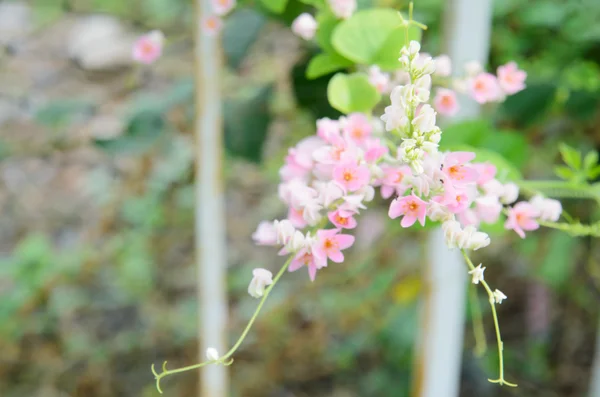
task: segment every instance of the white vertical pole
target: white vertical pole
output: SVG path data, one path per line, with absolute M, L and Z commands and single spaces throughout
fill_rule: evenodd
M 202 18 L 212 14 L 209 0 L 196 0 L 196 29 L 195 52 L 196 88 L 196 120 L 195 125 L 196 147 L 196 168 L 195 176 L 196 192 L 195 215 L 195 238 L 197 269 L 197 282 L 199 305 L 199 346 L 200 361 L 206 361 L 205 351 L 209 347 L 215 347 L 221 355 L 225 353 L 227 329 L 227 301 L 225 283 L 226 272 L 224 200 L 222 170 L 222 111 L 220 85 L 220 39 L 218 35 L 207 35 L 202 28 Z M 228 377 L 227 368 L 222 365 L 211 365 L 201 368 L 200 397 L 226 397 L 228 393 Z
M 412 395 L 422 397 L 454 397 L 459 395 L 461 364 L 463 345 L 467 270 L 459 251 L 451 251 L 446 247 L 442 230 L 438 229 L 431 232 L 427 244 L 428 255 L 425 282 L 425 294 L 422 313 L 422 331 L 417 352 L 416 373 Z M 447 0 L 445 12 L 444 42 L 445 52 L 452 58 L 454 75 L 459 75 L 465 62 L 476 60 L 485 65 L 488 59 L 492 8 L 491 0 Z M 479 107 L 477 103 L 469 99 L 461 101 L 460 118 L 470 118 L 479 115 Z
M 596 337 L 596 342 L 593 365 L 591 369 L 590 388 L 588 396 L 591 397 L 600 397 L 600 322 L 598 325 L 598 331 Z

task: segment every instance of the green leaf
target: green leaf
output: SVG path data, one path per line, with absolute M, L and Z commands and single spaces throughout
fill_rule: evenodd
M 597 151 L 593 150 L 593 151 L 588 152 L 584 158 L 583 164 L 583 169 L 586 170 L 591 170 L 598 162 L 599 156 Z
M 575 170 L 581 170 L 582 161 L 581 157 L 581 153 L 580 153 L 575 149 L 571 147 L 564 143 L 559 143 L 559 150 L 563 159 L 564 163 Z
M 328 100 L 332 107 L 346 114 L 354 112 L 370 112 L 380 100 L 380 95 L 376 88 L 371 85 L 366 75 L 361 73 L 357 73 L 349 75 L 341 73 L 338 73 L 330 80 L 327 92 Z
M 270 11 L 278 14 L 281 13 L 285 10 L 288 0 L 260 0 L 263 5 Z
M 600 94 L 596 92 L 589 92 L 585 90 L 580 90 L 571 92 L 564 106 L 565 110 L 569 116 L 584 121 L 592 119 L 597 112 L 600 101 Z
M 112 155 L 123 154 L 139 154 L 145 152 L 153 147 L 165 130 L 165 120 L 161 114 L 153 111 L 142 111 L 131 118 L 124 134 L 114 139 L 103 140 L 97 139 L 93 142 L 96 146 Z
M 233 68 L 238 68 L 251 46 L 256 40 L 262 28 L 266 22 L 266 17 L 262 14 L 251 9 L 237 9 L 233 14 L 227 17 L 222 39 L 223 47 L 223 51 L 229 66 Z
M 570 180 L 574 179 L 576 175 L 575 174 L 571 168 L 564 166 L 557 166 L 555 167 L 554 168 L 554 173 L 560 178 L 564 180 Z
M 317 42 L 324 52 L 331 53 L 337 53 L 337 52 L 332 43 L 332 36 L 335 28 L 340 24 L 341 20 L 337 18 L 333 15 L 331 11 L 327 10 L 326 11 L 320 12 L 317 17 L 318 27 L 315 37 Z
M 538 275 L 551 287 L 558 288 L 568 280 L 573 268 L 574 263 L 572 253 L 577 243 L 576 239 L 560 231 L 553 231 L 550 236 L 550 240 L 546 245 L 548 248 L 544 261 L 538 271 Z
M 378 65 L 384 70 L 394 71 L 400 69 L 399 55 L 402 48 L 406 43 L 405 29 L 403 27 L 399 27 L 390 33 L 372 62 L 370 63 Z M 409 41 L 412 40 L 420 41 L 422 32 L 420 28 L 413 26 L 411 26 L 409 30 Z
M 596 166 L 587 172 L 587 176 L 589 180 L 594 180 L 600 177 L 600 165 Z
M 482 139 L 478 146 L 482 148 L 488 149 L 498 153 L 519 168 L 523 166 L 528 159 L 529 146 L 525 136 L 521 133 L 513 131 L 495 131 Z
M 531 84 L 524 90 L 514 95 L 508 97 L 502 106 L 502 112 L 509 118 L 523 124 L 529 124 L 540 118 L 550 107 L 554 100 L 557 88 L 554 84 L 545 83 L 543 84 Z
M 518 168 L 500 154 L 493 151 L 481 148 L 477 148 L 467 145 L 458 145 L 446 149 L 446 150 L 457 151 L 466 151 L 473 152 L 477 155 L 473 162 L 488 162 L 496 166 L 497 170 L 496 178 L 502 182 L 514 181 L 522 179 L 522 175 Z
M 343 56 L 359 64 L 370 65 L 378 64 L 383 68 L 397 69 L 397 60 L 400 50 L 405 43 L 405 36 L 403 30 L 399 28 L 401 22 L 397 11 L 389 8 L 376 8 L 358 11 L 350 18 L 340 23 L 334 28 L 332 39 L 333 47 Z M 410 36 L 415 38 L 420 37 L 420 32 L 411 29 Z
M 262 155 L 262 147 L 266 138 L 268 128 L 271 118 L 268 105 L 273 91 L 272 85 L 267 85 L 254 90 L 246 97 L 226 100 L 224 106 L 224 114 L 225 126 L 224 130 L 225 143 L 225 147 L 231 154 L 242 157 L 255 162 L 260 162 Z
M 352 65 L 352 62 L 347 60 L 343 57 L 332 54 L 323 53 L 317 55 L 311 59 L 308 66 L 306 75 L 308 79 L 314 79 L 331 73 L 340 69 L 346 68 Z
M 539 1 L 533 2 L 526 7 L 523 7 L 519 15 L 524 25 L 535 27 L 543 27 L 550 28 L 559 27 L 564 20 L 568 15 L 568 5 L 549 0 L 537 0 Z
M 35 117 L 36 121 L 44 125 L 51 127 L 58 127 L 66 125 L 76 121 L 77 118 L 81 118 L 92 114 L 93 110 L 93 106 L 91 103 L 78 99 L 66 99 L 64 100 L 55 100 L 37 110 Z
M 463 144 L 474 146 L 480 146 L 480 144 L 486 137 L 492 133 L 492 127 L 490 122 L 485 119 L 481 119 L 477 120 L 469 120 L 455 123 L 443 128 L 443 131 L 440 146 L 442 149 L 448 146 L 453 146 Z

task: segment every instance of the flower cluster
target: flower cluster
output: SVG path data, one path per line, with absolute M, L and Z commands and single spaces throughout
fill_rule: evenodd
M 306 265 L 311 281 L 315 279 L 317 271 L 327 266 L 328 260 L 338 263 L 344 260 L 342 251 L 353 244 L 355 238 L 343 231 L 357 226 L 359 214 L 374 197 L 376 187 L 384 199 L 393 198 L 388 213 L 391 219 L 400 219 L 401 227 L 408 228 L 417 222 L 424 226 L 427 221 L 441 223 L 448 247 L 466 250 L 478 250 L 490 244 L 489 236 L 478 229 L 481 223 L 493 224 L 499 221 L 504 212 L 507 216 L 505 227 L 513 230 L 523 237 L 525 232 L 539 227 L 536 220 L 556 220 L 561 211 L 559 202 L 539 197 L 508 207 L 518 199 L 519 189 L 514 183 L 501 183 L 496 177 L 497 169 L 492 163 L 475 163 L 475 152 L 439 152 L 438 147 L 442 133 L 436 122 L 436 112 L 429 103 L 432 76 L 436 71 L 436 62 L 441 63 L 443 76 L 450 74 L 450 61 L 444 57 L 434 58 L 420 54 L 420 45 L 414 41 L 402 50 L 399 60 L 405 75 L 405 84 L 392 88 L 390 96 L 391 102 L 381 119 L 386 125 L 382 128 L 378 121 L 357 112 L 336 120 L 326 119 L 317 120 L 316 135 L 306 138 L 290 149 L 280 173 L 279 197 L 288 207 L 287 219 L 261 223 L 253 237 L 258 245 L 280 245 L 280 255 L 293 255 L 288 270 L 294 271 Z

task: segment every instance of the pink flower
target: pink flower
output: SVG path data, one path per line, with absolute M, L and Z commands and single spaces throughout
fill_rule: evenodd
M 268 246 L 277 244 L 277 233 L 275 228 L 272 222 L 262 221 L 258 226 L 256 231 L 252 234 L 252 238 L 257 245 L 266 245 Z
M 488 163 L 477 163 L 472 165 L 474 169 L 475 169 L 479 176 L 477 180 L 477 184 L 481 186 L 492 180 L 495 176 L 497 171 L 496 167 L 492 164 Z
M 368 167 L 364 165 L 358 165 L 354 162 L 345 162 L 334 167 L 333 172 L 333 179 L 347 191 L 353 192 L 358 190 L 369 183 L 370 175 Z
M 509 230 L 514 230 L 521 238 L 525 238 L 525 231 L 530 231 L 538 229 L 539 225 L 535 220 L 540 214 L 539 210 L 531 204 L 526 202 L 519 202 L 507 211 L 509 211 L 508 219 L 505 223 L 505 228 Z
M 489 73 L 480 73 L 470 81 L 470 93 L 474 100 L 482 104 L 488 102 L 496 101 L 502 98 L 502 93 L 496 76 Z
M 478 181 L 477 180 L 479 176 L 476 170 L 470 165 L 465 165 L 467 163 L 475 158 L 475 153 L 469 152 L 450 152 L 444 157 L 442 172 L 454 183 L 461 184 Z
M 327 143 L 333 143 L 332 138 L 341 138 L 340 133 L 340 126 L 338 120 L 332 120 L 328 118 L 323 118 L 318 120 L 317 120 L 316 124 L 317 128 L 317 135 Z
M 219 16 L 223 16 L 225 15 L 234 8 L 236 4 L 236 0 L 211 0 L 212 8 L 214 13 Z
M 388 152 L 388 148 L 384 145 L 382 145 L 380 139 L 368 139 L 365 143 L 365 149 L 366 151 L 364 157 L 366 162 L 370 163 L 374 163 L 383 157 Z
M 395 193 L 399 195 L 403 195 L 410 185 L 408 179 L 412 176 L 412 172 L 409 166 L 392 167 L 390 166 L 383 166 L 382 169 L 384 173 L 384 177 L 381 181 L 381 194 L 384 199 L 391 197 Z
M 288 149 L 288 155 L 285 160 L 286 164 L 280 169 L 280 176 L 283 181 L 289 181 L 296 178 L 305 179 L 310 173 L 313 167 L 313 152 L 324 145 L 324 143 L 320 138 L 312 136 L 304 139 L 298 143 L 296 147 Z
M 150 64 L 157 60 L 161 56 L 164 39 L 164 35 L 159 30 L 154 30 L 138 38 L 134 44 L 132 55 L 135 61 L 145 64 Z
M 374 65 L 369 68 L 368 74 L 369 78 L 369 82 L 376 88 L 379 93 L 384 93 L 389 91 L 390 87 L 390 78 L 389 74 L 382 72 L 379 66 Z
M 339 18 L 346 19 L 350 17 L 353 14 L 357 7 L 357 0 L 327 0 L 334 15 Z
M 353 218 L 354 212 L 341 209 L 337 209 L 328 213 L 328 218 L 333 224 L 337 228 L 352 229 L 357 226 L 357 221 Z
M 495 223 L 499 218 L 503 208 L 497 196 L 483 196 L 475 199 L 476 210 L 478 217 L 483 221 L 490 224 Z
M 340 229 L 328 229 L 326 230 L 318 230 L 316 236 L 316 241 L 313 246 L 313 252 L 316 258 L 326 263 L 327 259 L 328 258 L 334 262 L 339 263 L 343 262 L 344 256 L 341 251 L 342 250 L 348 248 L 353 244 L 355 239 L 354 236 L 343 234 L 338 234 Z
M 434 106 L 437 112 L 443 115 L 449 116 L 453 116 L 459 111 L 459 106 L 457 98 L 455 92 L 449 89 L 442 88 L 438 88 L 434 100 Z
M 436 67 L 435 70 L 434 75 L 442 77 L 450 77 L 452 70 L 452 65 L 450 57 L 447 55 L 443 54 L 434 58 Z
M 460 213 L 464 211 L 471 205 L 472 201 L 471 196 L 468 190 L 463 188 L 453 188 L 447 185 L 444 191 L 444 195 L 435 197 L 434 200 L 439 202 L 447 207 L 449 211 L 456 214 Z
M 289 272 L 293 272 L 299 269 L 303 266 L 307 267 L 310 279 L 314 281 L 316 277 L 317 270 L 321 268 L 326 266 L 326 261 L 324 262 L 321 260 L 317 260 L 309 248 L 304 248 L 298 251 L 290 263 L 288 270 Z
M 221 31 L 222 27 L 222 20 L 216 15 L 210 15 L 203 18 L 202 22 L 202 29 L 204 33 L 208 36 L 215 36 Z
M 525 82 L 527 75 L 525 71 L 518 69 L 516 62 L 510 62 L 497 68 L 497 72 L 498 78 L 498 82 L 501 88 L 506 94 L 511 95 L 516 93 L 525 89 Z
M 372 132 L 372 126 L 367 117 L 360 113 L 352 113 L 347 117 L 346 122 L 343 128 L 344 137 L 348 140 L 350 140 L 359 145 L 363 145 L 367 138 L 369 138 Z
M 295 228 L 302 229 L 307 226 L 307 223 L 304 217 L 304 213 L 303 209 L 296 209 L 292 207 L 290 207 L 288 211 L 288 215 L 287 217 Z
M 306 13 L 301 13 L 292 23 L 291 29 L 293 33 L 302 38 L 306 40 L 311 40 L 314 36 L 316 32 L 317 28 L 317 22 L 314 17 L 310 14 Z
M 461 225 L 465 226 L 470 226 L 479 227 L 480 221 L 480 220 L 475 211 L 469 208 L 468 208 L 463 211 L 457 214 L 457 217 Z
M 427 203 L 412 193 L 410 196 L 399 198 L 393 200 L 388 211 L 388 215 L 393 219 L 403 215 L 403 218 L 401 222 L 402 227 L 406 228 L 411 226 L 418 220 L 423 227 L 424 227 L 427 210 Z

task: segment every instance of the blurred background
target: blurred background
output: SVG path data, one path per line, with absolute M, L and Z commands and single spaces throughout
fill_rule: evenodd
M 194 16 L 192 0 L 33 0 L 0 2 L 0 397 L 124 397 L 157 395 L 149 365 L 167 360 L 171 368 L 198 361 L 197 301 L 194 258 L 193 45 Z M 302 397 L 409 396 L 415 378 L 414 345 L 420 332 L 419 303 L 424 293 L 421 270 L 426 252 L 424 231 L 407 232 L 387 220 L 387 205 L 380 199 L 360 218 L 357 242 L 344 264 L 321 272 L 313 284 L 304 272 L 289 273 L 278 285 L 230 368 L 232 396 Z M 255 8 L 240 7 L 227 19 L 223 35 L 224 69 L 225 187 L 230 341 L 236 339 L 257 305 L 246 292 L 252 268 L 278 269 L 281 260 L 273 249 L 255 247 L 250 237 L 260 220 L 285 217 L 285 209 L 276 196 L 278 172 L 288 147 L 314 132 L 315 118 L 339 116 L 326 101 L 327 76 L 307 81 L 304 70 L 313 50 L 290 32 L 289 25 L 306 5 L 291 0 L 283 14 L 275 16 Z M 510 298 L 498 308 L 504 339 L 507 378 L 519 384 L 519 389 L 500 388 L 487 382 L 497 369 L 493 325 L 484 294 L 480 294 L 489 349 L 483 357 L 476 358 L 469 310 L 467 314 L 461 383 L 461 396 L 587 396 L 600 320 L 600 243 L 590 238 L 576 238 L 543 229 L 522 241 L 513 233 L 498 238 L 474 259 L 487 265 L 486 278 Z M 587 152 L 600 149 L 600 3 L 596 0 L 495 0 L 489 69 L 514 59 L 528 74 L 528 88 L 478 119 L 452 127 L 481 137 L 479 145 L 501 152 L 532 179 L 553 179 L 553 166 L 559 164 L 558 141 Z M 428 25 L 422 48 L 434 55 L 441 53 L 444 0 L 416 0 L 414 18 Z M 160 28 L 169 41 L 162 58 L 149 68 L 131 64 L 131 44 L 140 34 Z M 198 396 L 197 372 L 168 377 L 162 384 L 167 396 Z M 582 221 L 598 218 L 598 209 L 591 200 L 566 201 L 564 207 Z M 404 10 L 407 0 L 382 0 L 379 4 Z M 97 37 L 93 45 L 82 45 L 82 38 Z M 361 8 L 375 0 L 360 0 Z

